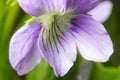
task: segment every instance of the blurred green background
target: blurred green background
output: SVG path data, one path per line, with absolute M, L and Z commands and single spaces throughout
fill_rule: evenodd
M 11 37 L 17 29 L 19 29 L 25 22 L 27 20 L 31 17 L 30 16 L 23 12 L 19 6 L 16 0 L 0 0 L 0 80 L 78 80 L 76 79 L 80 76 L 78 75 L 84 76 L 83 79 L 84 80 L 120 80 L 120 42 L 120 0 L 110 0 L 112 1 L 114 6 L 112 12 L 111 16 L 109 18 L 104 24 L 112 39 L 114 46 L 114 53 L 111 57 L 109 61 L 105 63 L 97 63 L 86 61 L 88 66 L 91 67 L 85 74 L 81 73 L 81 71 L 84 71 L 84 68 L 81 68 L 81 66 L 82 60 L 80 55 L 78 55 L 77 59 L 74 65 L 70 70 L 64 77 L 60 78 L 56 78 L 51 67 L 42 59 L 41 63 L 33 70 L 28 74 L 24 76 L 18 76 L 17 74 L 12 68 L 9 63 L 9 57 L 8 59 L 9 51 L 8 53 L 9 46 L 9 42 Z M 88 73 L 89 71 L 89 74 L 86 74 Z

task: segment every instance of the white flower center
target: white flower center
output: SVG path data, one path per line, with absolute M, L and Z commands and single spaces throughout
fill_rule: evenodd
M 59 24 L 57 25 L 63 27 L 66 26 L 70 26 L 70 23 L 71 19 L 75 17 L 76 15 L 74 12 L 69 10 L 65 12 L 64 10 L 61 12 L 57 12 L 53 11 L 44 13 L 43 15 L 38 18 L 42 24 L 44 26 L 42 27 L 51 28 L 52 26 L 52 24 Z
M 64 11 L 60 13 L 61 12 L 55 12 L 53 11 L 45 13 L 41 16 L 38 18 L 40 22 L 41 22 L 43 27 L 41 31 L 41 36 L 43 40 L 44 45 L 48 47 L 49 48 L 53 47 L 54 46 L 55 46 L 60 43 L 59 40 L 59 38 L 63 36 L 64 34 L 65 33 L 66 33 L 71 26 L 71 19 L 72 19 L 77 16 L 76 15 L 72 10 L 71 12 L 70 10 L 65 12 Z

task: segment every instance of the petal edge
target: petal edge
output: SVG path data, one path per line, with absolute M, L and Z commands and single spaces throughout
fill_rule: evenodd
M 41 29 L 40 24 L 39 24 L 36 22 L 31 22 L 33 23 L 28 23 L 25 25 L 14 34 L 10 42 L 9 57 L 10 63 L 12 67 L 16 70 L 19 75 L 23 75 L 27 73 L 40 62 L 40 58 L 41 58 L 39 50 L 36 48 L 34 47 L 38 47 L 35 45 L 37 44 L 37 40 L 39 36 L 40 31 Z M 36 60 L 31 60 L 31 59 L 35 59 Z M 31 66 L 30 64 L 31 62 Z
M 85 15 L 79 15 L 79 16 L 72 20 L 73 27 L 71 29 L 76 40 L 76 43 L 79 51 L 84 58 L 88 60 L 99 62 L 104 62 L 108 61 L 109 57 L 112 55 L 113 51 L 113 45 L 108 33 L 107 32 L 103 26 L 102 24 L 97 21 L 96 21 L 89 16 Z

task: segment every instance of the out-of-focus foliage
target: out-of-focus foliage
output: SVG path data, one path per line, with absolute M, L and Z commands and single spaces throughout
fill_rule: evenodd
M 30 18 L 30 16 L 23 12 L 19 6 L 16 0 L 0 0 L 0 80 L 77 80 L 77 78 L 81 72 L 79 71 L 83 71 L 85 70 L 80 70 L 81 62 L 81 58 L 79 54 L 74 65 L 68 73 L 64 77 L 60 78 L 55 77 L 54 73 L 51 67 L 42 59 L 41 63 L 34 69 L 28 74 L 24 76 L 18 76 L 17 74 L 12 68 L 9 63 L 9 57 L 8 59 L 9 51 L 9 43 L 10 39 L 14 32 L 20 28 L 20 27 L 26 23 L 24 22 Z M 90 76 L 90 79 L 87 80 L 120 80 L 120 43 L 120 0 L 112 0 L 114 6 L 113 9 L 112 13 L 110 17 L 104 24 L 106 27 L 106 28 L 110 34 L 111 37 L 113 41 L 114 47 L 114 53 L 111 57 L 109 61 L 103 64 L 104 63 L 95 63 L 91 64 L 93 65 L 90 75 L 86 75 L 86 76 Z M 88 65 L 87 67 L 89 67 Z
M 93 73 L 91 76 L 92 76 L 91 79 L 92 80 L 120 80 L 120 67 L 116 68 L 108 67 L 104 67 L 100 64 L 97 64 L 94 66 Z

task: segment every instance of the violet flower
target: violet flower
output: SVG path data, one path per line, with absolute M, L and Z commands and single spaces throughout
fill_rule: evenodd
M 109 35 L 102 24 L 96 20 L 91 17 L 88 13 L 100 3 L 101 3 L 101 0 L 18 0 L 19 3 L 23 10 L 32 16 L 34 16 L 34 19 L 26 24 L 14 34 L 10 42 L 10 48 L 9 52 L 10 52 L 9 56 L 10 62 L 12 66 L 17 72 L 19 75 L 23 75 L 27 73 L 35 67 L 40 61 L 42 56 L 46 61 L 47 61 L 54 70 L 56 76 L 64 76 L 69 70 L 72 67 L 77 55 L 77 51 L 79 51 L 82 57 L 88 60 L 99 62 L 106 62 L 109 58 L 113 52 L 113 46 L 110 38 Z

